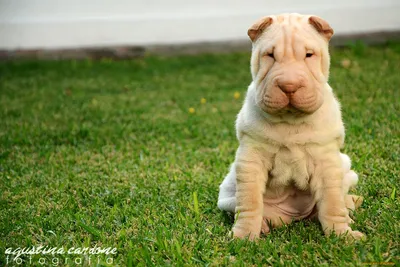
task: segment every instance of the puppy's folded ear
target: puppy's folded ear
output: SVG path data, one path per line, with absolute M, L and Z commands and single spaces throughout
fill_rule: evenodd
M 308 20 L 311 25 L 321 34 L 329 41 L 334 33 L 333 29 L 330 26 L 326 21 L 319 17 L 315 16 L 310 16 Z
M 257 40 L 257 39 L 268 26 L 272 24 L 273 19 L 270 17 L 264 17 L 260 19 L 248 29 L 248 35 L 252 41 L 253 42 Z

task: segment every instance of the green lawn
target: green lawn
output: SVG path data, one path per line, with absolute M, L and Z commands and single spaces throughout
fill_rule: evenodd
M 302 221 L 273 231 L 257 243 L 232 239 L 229 234 L 233 218 L 217 209 L 218 186 L 226 174 L 238 144 L 235 135 L 234 122 L 250 79 L 248 53 L 170 57 L 149 57 L 128 61 L 72 61 L 50 62 L 18 61 L 0 63 L 0 267 L 6 264 L 5 248 L 29 247 L 41 245 L 51 247 L 115 247 L 118 254 L 112 255 L 113 265 L 255 265 L 360 265 L 381 262 L 400 264 L 400 181 L 400 42 L 378 47 L 366 47 L 360 44 L 333 50 L 330 82 L 342 104 L 344 120 L 347 131 L 344 152 L 349 154 L 360 180 L 356 193 L 364 196 L 365 202 L 355 214 L 355 228 L 367 234 L 367 241 L 351 242 L 332 236 L 324 236 L 318 222 Z M 74 266 L 77 255 L 59 255 L 59 265 Z M 32 256 L 32 265 L 40 265 L 40 258 L 50 265 L 55 256 Z M 98 261 L 106 266 L 110 255 L 101 254 Z M 240 93 L 239 99 L 234 98 L 235 91 Z

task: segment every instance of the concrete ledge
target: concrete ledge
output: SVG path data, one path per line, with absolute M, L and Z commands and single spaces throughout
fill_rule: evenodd
M 396 31 L 384 31 L 368 33 L 352 34 L 350 34 L 334 36 L 333 37 L 330 43 L 333 46 L 340 47 L 345 46 L 352 42 L 357 41 L 361 41 L 365 43 L 365 44 L 372 45 L 383 44 L 387 42 L 388 41 L 400 41 L 400 29 Z
M 91 59 L 96 60 L 104 58 L 111 59 L 126 59 L 139 58 L 149 54 L 169 56 L 178 55 L 189 55 L 205 53 L 220 53 L 245 52 L 251 50 L 251 42 L 247 40 L 231 40 L 233 41 L 194 43 L 173 45 L 130 46 L 118 47 L 90 48 L 72 49 L 63 49 L 23 50 L 0 50 L 0 60 L 28 59 L 45 60 L 82 59 Z M 341 47 L 355 41 L 361 41 L 367 44 L 383 44 L 389 40 L 400 41 L 400 31 L 394 31 L 367 33 L 362 34 L 340 35 L 333 37 L 330 44 L 335 47 Z

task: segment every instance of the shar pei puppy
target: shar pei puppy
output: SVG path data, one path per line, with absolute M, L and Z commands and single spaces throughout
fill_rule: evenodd
M 351 163 L 348 156 L 340 152 L 345 134 L 340 105 L 328 83 L 330 61 L 328 43 L 333 34 L 333 30 L 326 21 L 318 17 L 295 14 L 285 14 L 265 17 L 250 27 L 248 34 L 252 42 L 251 69 L 252 79 L 242 108 L 237 117 L 236 129 L 239 146 L 237 150 L 235 160 L 220 187 L 218 206 L 221 210 L 237 213 L 232 233 L 236 237 L 254 239 L 259 237 L 260 233 L 268 233 L 272 227 L 278 227 L 296 220 L 315 217 L 319 220 L 325 233 L 344 234 L 358 239 L 364 235 L 351 229 L 352 220 L 349 216 L 349 211 L 353 210 L 361 204 L 362 198 L 348 193 L 350 188 L 357 184 L 358 176 L 351 168 Z

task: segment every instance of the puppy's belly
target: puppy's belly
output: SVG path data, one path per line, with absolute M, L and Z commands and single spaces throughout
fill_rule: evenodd
M 267 191 L 264 195 L 264 210 L 263 215 L 264 219 L 268 220 L 274 227 L 282 225 L 282 223 L 289 223 L 293 220 L 300 220 L 309 216 L 310 216 L 313 211 L 316 204 L 314 199 L 309 190 L 304 191 L 298 189 L 294 187 L 288 187 L 278 196 L 274 197 Z
M 314 171 L 314 166 L 312 160 L 303 147 L 295 146 L 290 147 L 281 147 L 275 156 L 273 167 L 269 174 L 268 181 L 264 197 L 264 217 L 268 220 L 275 226 L 282 225 L 282 222 L 289 223 L 293 220 L 299 220 L 309 216 L 312 212 L 316 204 L 311 194 L 309 187 L 310 178 Z

